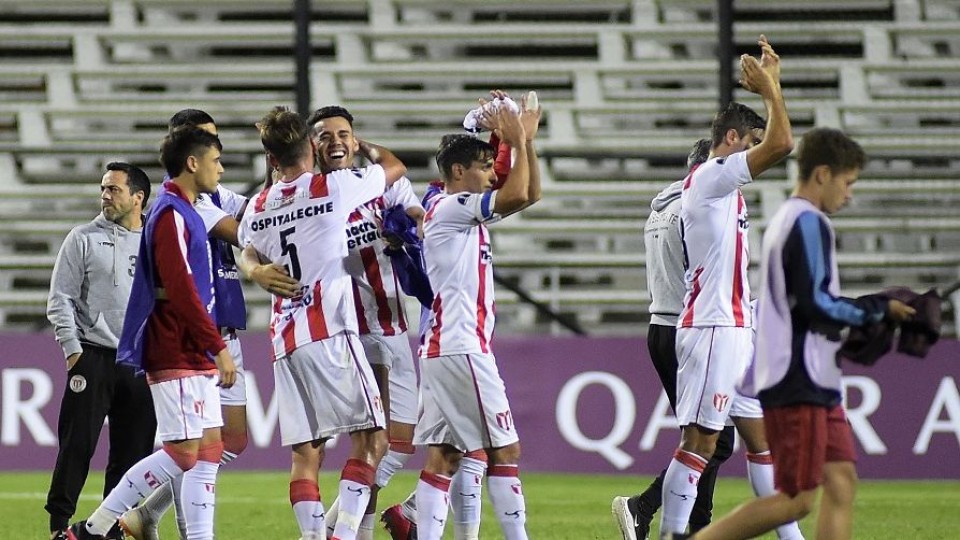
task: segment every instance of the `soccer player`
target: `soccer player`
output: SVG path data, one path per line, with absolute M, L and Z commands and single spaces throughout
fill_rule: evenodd
M 753 490 L 760 496 L 773 492 L 772 462 L 763 431 L 762 411 L 756 401 L 737 395 L 735 386 L 754 356 L 748 268 L 748 214 L 740 188 L 790 153 L 794 144 L 779 82 L 780 60 L 764 35 L 758 40 L 763 54 L 760 60 L 748 55 L 741 56 L 741 74 L 743 87 L 762 96 L 769 118 L 766 124 L 753 110 L 735 102 L 718 114 L 712 125 L 712 145 L 710 159 L 685 178 L 681 198 L 680 223 L 684 256 L 686 292 L 677 330 L 677 418 L 682 430 L 681 443 L 669 465 L 663 481 L 663 504 L 660 529 L 662 538 L 685 532 L 696 497 L 698 480 L 715 451 L 717 440 L 728 419 L 732 418 L 747 447 L 748 470 Z M 802 537 L 795 522 L 777 532 L 781 539 Z
M 389 448 L 378 467 L 368 506 L 360 524 L 358 539 L 373 540 L 377 494 L 404 465 L 414 452 L 412 441 L 416 421 L 419 394 L 413 356 L 407 335 L 407 324 L 403 310 L 401 291 L 390 260 L 384 252 L 387 245 L 382 236 L 381 226 L 387 209 L 399 206 L 412 218 L 421 223 L 424 212 L 409 180 L 403 176 L 380 195 L 360 205 L 349 215 L 346 227 L 348 254 L 344 262 L 351 279 L 360 341 L 378 384 L 381 402 L 386 404 Z M 316 110 L 307 120 L 317 152 L 317 165 L 323 174 L 353 167 L 360 145 L 353 131 L 353 115 L 340 106 L 328 106 Z M 327 529 L 332 531 L 339 506 L 339 499 L 327 511 Z
M 202 219 L 210 240 L 216 301 L 214 314 L 221 334 L 234 360 L 237 372 L 236 383 L 229 388 L 220 388 L 221 405 L 224 424 L 221 430 L 224 447 L 220 465 L 230 463 L 242 453 L 247 444 L 246 389 L 242 350 L 237 331 L 246 328 L 246 308 L 232 247 L 237 244 L 238 221 L 247 203 L 247 198 L 218 184 L 216 192 L 209 194 L 199 193 L 193 206 Z M 179 504 L 181 479 L 172 482 L 157 490 L 139 506 L 124 514 L 121 518 L 124 529 L 137 540 L 158 540 L 158 524 L 164 513 L 173 505 L 176 509 L 177 524 L 181 539 L 186 539 L 185 520 Z M 169 119 L 170 130 L 187 125 L 196 126 L 214 135 L 218 133 L 214 119 L 204 111 L 196 109 L 183 109 Z M 274 279 L 293 289 L 299 285 L 283 273 L 283 269 L 275 265 L 264 265 L 253 273 L 253 279 L 266 289 L 267 284 L 264 280 Z
M 214 323 L 213 312 L 215 302 L 209 245 L 202 221 L 192 206 L 198 193 L 214 193 L 223 169 L 219 161 L 221 144 L 216 136 L 190 125 L 170 132 L 162 143 L 161 161 L 170 177 L 148 216 L 140 247 L 135 276 L 119 346 L 118 361 L 145 370 L 155 406 L 162 448 L 131 467 L 115 489 L 86 521 L 73 524 L 68 531 L 69 540 L 100 539 L 117 521 L 119 516 L 150 493 L 177 477 L 184 474 L 182 493 L 189 539 L 213 539 L 216 476 L 223 447 L 220 434 L 222 422 L 217 385 L 231 387 L 236 376 L 233 360 Z
M 433 199 L 426 215 L 424 229 L 424 251 L 429 279 L 435 294 L 429 323 L 421 349 L 421 368 L 423 411 L 415 431 L 415 443 L 429 445 L 427 459 L 417 486 L 418 538 L 424 540 L 440 539 L 446 521 L 450 478 L 465 450 L 485 449 L 489 459 L 488 492 L 506 539 L 527 539 L 525 505 L 518 470 L 520 447 L 504 385 L 498 372 L 491 346 L 494 323 L 493 261 L 489 234 L 486 225 L 525 208 L 540 199 L 539 171 L 534 142 L 541 111 L 525 111 L 523 116 L 506 107 L 483 111 L 487 122 L 501 133 L 501 140 L 514 149 L 514 161 L 505 184 L 497 191 L 490 190 L 496 179 L 494 168 L 495 147 L 466 134 L 448 141 L 436 158 L 443 178 L 444 192 Z
M 841 371 L 836 359 L 844 327 L 865 325 L 887 317 L 896 321 L 908 320 L 916 311 L 901 302 L 874 297 L 869 301 L 855 301 L 839 296 L 840 286 L 836 263 L 835 235 L 828 217 L 847 204 L 866 156 L 858 143 L 834 128 L 816 128 L 803 135 L 798 154 L 799 177 L 793 193 L 771 219 L 763 238 L 762 281 L 758 304 L 756 364 L 744 380 L 745 390 L 758 391 L 773 457 L 778 493 L 748 502 L 694 536 L 699 539 L 754 538 L 788 521 L 803 519 L 813 507 L 821 484 L 825 487 L 821 495 L 816 538 L 842 540 L 851 538 L 853 504 L 857 482 L 853 436 L 841 402 Z
M 651 321 L 648 326 L 647 343 L 651 359 L 672 408 L 676 411 L 676 384 L 678 363 L 676 353 L 676 330 L 685 292 L 683 261 L 683 250 L 679 226 L 680 201 L 683 179 L 673 183 L 658 194 L 651 203 L 651 212 L 644 227 L 648 290 L 651 295 Z M 663 479 L 666 473 L 665 468 L 643 493 L 632 497 L 614 497 L 612 509 L 624 540 L 647 539 L 653 516 L 661 505 Z M 698 483 L 696 500 L 690 516 L 690 530 L 695 531 L 706 526 L 711 521 L 713 492 L 719 467 L 732 454 L 734 437 L 733 426 L 727 426 L 720 432 L 715 453 L 709 461 Z M 700 139 L 692 148 L 687 160 L 688 171 L 696 168 L 707 160 L 711 146 L 711 139 Z
M 116 364 L 117 346 L 134 274 L 143 223 L 143 209 L 150 195 L 150 181 L 140 168 L 121 162 L 110 162 L 102 178 L 100 200 L 102 211 L 92 222 L 73 228 L 61 245 L 52 275 L 47 314 L 65 355 L 68 380 L 61 403 L 58 424 L 59 449 L 45 508 L 50 515 L 51 539 L 63 540 L 88 473 L 105 417 L 110 419 L 110 441 L 103 495 L 107 496 L 130 467 L 153 452 L 156 422 L 150 391 L 144 379 L 136 376 L 132 368 Z M 123 538 L 117 526 L 110 533 L 109 538 Z
M 385 420 L 378 389 L 360 342 L 350 279 L 343 263 L 349 249 L 344 229 L 348 216 L 361 204 L 379 196 L 405 173 L 405 165 L 385 148 L 360 140 L 358 148 L 376 164 L 362 169 L 343 169 L 324 174 L 314 174 L 316 149 L 308 126 L 296 113 L 277 106 L 258 123 L 262 142 L 272 164 L 283 177 L 256 197 L 242 218 L 239 237 L 244 247 L 241 269 L 264 260 L 285 264 L 290 276 L 303 284 L 295 296 L 286 299 L 274 291 L 274 314 L 270 324 L 282 444 L 292 446 L 290 499 L 304 540 L 324 538 L 325 518 L 317 481 L 327 439 L 339 433 L 349 433 L 353 446 L 339 485 L 340 506 L 334 536 L 341 540 L 354 540 L 369 500 L 376 468 L 386 450 Z

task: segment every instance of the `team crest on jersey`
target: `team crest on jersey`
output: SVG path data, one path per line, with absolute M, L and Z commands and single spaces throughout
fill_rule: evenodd
M 458 204 L 465 205 L 469 197 L 469 194 L 462 194 L 457 197 Z
M 359 179 L 362 179 L 363 175 L 363 172 L 358 168 L 351 168 L 350 170 L 353 175 Z

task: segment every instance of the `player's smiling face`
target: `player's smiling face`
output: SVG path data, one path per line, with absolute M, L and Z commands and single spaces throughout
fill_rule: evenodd
M 314 126 L 314 140 L 317 147 L 318 161 L 322 172 L 329 172 L 334 170 L 353 167 L 355 154 L 359 149 L 359 144 L 354 135 L 352 127 L 347 119 L 342 117 L 329 117 L 318 121 Z

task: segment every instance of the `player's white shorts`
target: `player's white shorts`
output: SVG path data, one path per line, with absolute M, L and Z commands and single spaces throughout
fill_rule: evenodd
M 443 356 L 421 360 L 422 394 L 422 412 L 415 429 L 414 444 L 448 444 L 465 451 L 506 446 L 519 441 L 503 382 L 499 374 L 494 355 L 489 354 L 467 354 Z
M 174 441 L 201 438 L 204 429 L 221 427 L 223 423 L 221 412 L 220 396 L 217 376 L 201 374 L 151 384 L 150 388 L 156 413 L 159 440 L 164 441 Z
M 713 430 L 722 430 L 730 417 L 761 418 L 762 412 L 757 401 L 737 393 L 736 386 L 753 357 L 753 331 L 749 328 L 727 327 L 704 327 L 700 328 L 679 328 L 677 334 L 678 373 L 677 378 L 677 418 L 680 426 L 695 424 Z
M 389 378 L 390 417 L 392 421 L 408 424 L 417 424 L 418 391 L 417 376 L 414 360 L 414 356 L 406 332 L 393 336 L 388 336 L 368 334 L 361 335 L 360 339 L 369 363 L 376 365 L 387 365 L 390 369 Z
M 357 335 L 341 333 L 326 339 L 298 347 L 293 353 L 274 362 L 275 392 L 278 403 L 281 440 L 284 446 L 328 438 L 339 433 L 351 432 L 372 428 L 384 428 L 385 421 L 378 388 Z
M 247 401 L 246 382 L 241 344 L 239 339 L 234 332 L 223 338 L 228 350 L 233 358 L 236 369 L 236 381 L 234 385 L 229 388 L 220 388 L 220 397 L 222 406 L 245 406 Z

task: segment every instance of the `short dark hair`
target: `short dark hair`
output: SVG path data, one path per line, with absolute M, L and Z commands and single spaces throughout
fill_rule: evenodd
M 731 129 L 735 129 L 740 137 L 744 136 L 750 131 L 756 129 L 766 129 L 766 120 L 749 107 L 738 102 L 730 102 L 726 108 L 717 113 L 711 125 L 711 148 L 716 148 L 723 143 L 726 133 Z
M 289 166 L 294 165 L 307 154 L 311 151 L 306 143 L 310 140 L 311 129 L 300 115 L 286 107 L 276 106 L 262 118 L 258 124 L 262 146 L 283 166 Z
M 161 145 L 160 162 L 165 169 L 168 176 L 173 179 L 182 173 L 189 156 L 199 154 L 201 150 L 212 147 L 222 151 L 222 146 L 218 137 L 194 125 L 185 125 L 172 129 L 164 139 Z
M 688 169 L 690 169 L 707 161 L 711 148 L 711 140 L 705 138 L 697 141 L 691 149 L 688 155 L 686 164 Z
M 169 120 L 168 125 L 170 130 L 186 125 L 198 126 L 205 124 L 215 124 L 214 120 L 207 112 L 197 109 L 184 109 L 174 114 Z
M 827 165 L 833 173 L 843 172 L 863 168 L 866 160 L 865 152 L 859 144 L 840 130 L 826 127 L 818 127 L 806 132 L 800 141 L 797 156 L 800 181 L 807 181 L 817 166 Z
M 314 111 L 307 119 L 306 124 L 314 131 L 316 123 L 326 118 L 341 117 L 347 120 L 351 127 L 353 127 L 354 119 L 353 115 L 344 107 L 336 105 L 322 107 Z
M 144 171 L 138 167 L 125 162 L 110 162 L 105 167 L 107 171 L 118 171 L 126 173 L 128 187 L 131 195 L 141 192 L 144 192 L 143 203 L 144 207 L 150 196 L 151 192 L 150 180 Z
M 496 158 L 497 150 L 491 144 L 467 134 L 444 135 L 438 149 L 436 160 L 442 176 L 445 181 L 449 179 L 452 174 L 452 168 L 454 164 L 459 164 L 465 167 L 470 167 L 474 161 L 482 161 Z

